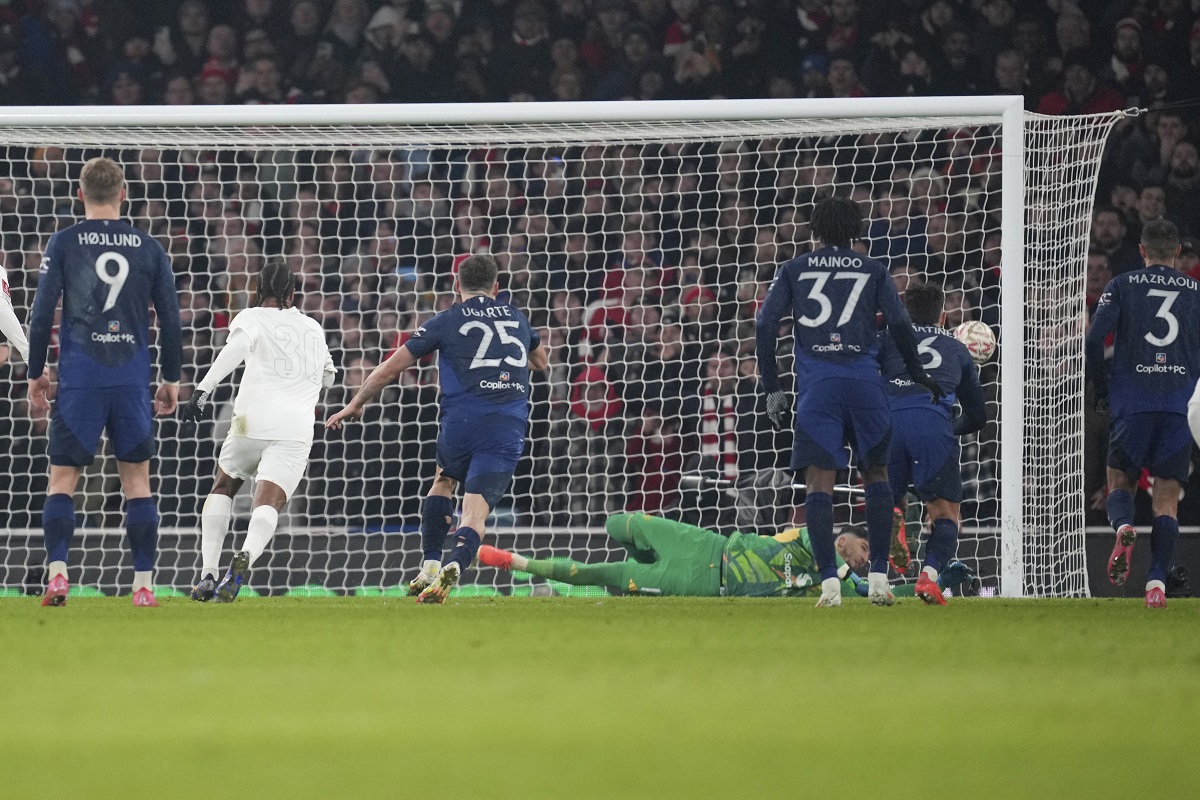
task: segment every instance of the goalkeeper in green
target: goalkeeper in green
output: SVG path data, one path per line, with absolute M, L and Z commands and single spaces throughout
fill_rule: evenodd
M 585 563 L 562 559 L 533 559 L 486 545 L 479 550 L 479 560 L 482 565 L 508 570 L 518 570 L 570 584 L 612 587 L 633 594 L 672 596 L 794 596 L 820 592 L 820 581 L 806 528 L 792 528 L 774 536 L 736 533 L 726 537 L 702 528 L 644 514 L 621 513 L 607 519 L 606 533 L 625 548 L 631 559 L 619 562 Z M 862 582 L 865 596 L 865 582 L 851 571 L 868 563 L 869 550 L 865 529 L 848 525 L 834 541 L 843 594 L 854 595 L 856 582 Z

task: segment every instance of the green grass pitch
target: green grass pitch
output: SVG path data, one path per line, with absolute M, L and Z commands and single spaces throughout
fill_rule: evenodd
M 221 607 L 168 598 L 161 609 L 134 609 L 125 598 L 73 598 L 64 609 L 42 609 L 34 598 L 0 599 L 0 797 L 173 798 L 232 795 L 255 798 L 780 798 L 784 797 L 1077 798 L 1194 796 L 1200 777 L 1196 750 L 1200 709 L 1200 603 L 1173 599 L 1166 611 L 1146 611 L 1138 600 L 1037 601 L 957 600 L 948 608 L 927 608 L 910 599 L 884 610 L 857 600 L 838 610 L 817 610 L 808 601 L 621 598 L 471 598 L 433 608 L 387 597 L 250 599 Z

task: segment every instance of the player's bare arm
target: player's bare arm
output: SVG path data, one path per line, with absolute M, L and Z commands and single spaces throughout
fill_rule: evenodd
M 178 383 L 172 383 L 168 382 L 160 385 L 155 393 L 155 405 L 157 416 L 166 416 L 174 414 L 177 408 L 178 402 Z
M 44 371 L 39 377 L 28 381 L 28 393 L 31 409 L 36 415 L 44 415 L 49 409 L 50 380 Z
M 549 359 L 549 354 L 544 345 L 540 344 L 529 353 L 529 365 L 532 369 L 540 371 L 544 370 L 548 367 Z
M 402 372 L 415 364 L 417 359 L 406 346 L 402 345 L 386 360 L 373 370 L 349 404 L 329 418 L 326 423 L 326 428 L 341 429 L 345 420 L 355 420 L 361 417 L 365 407 L 379 395 L 385 387 L 397 379 Z

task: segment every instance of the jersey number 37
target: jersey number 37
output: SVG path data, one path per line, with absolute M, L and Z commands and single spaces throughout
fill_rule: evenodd
M 831 276 L 827 272 L 805 271 L 797 276 L 798 281 L 813 280 L 812 286 L 805 300 L 816 301 L 820 309 L 816 317 L 803 316 L 797 319 L 798 323 L 806 327 L 819 327 L 829 320 L 833 311 L 832 301 L 824 292 L 825 286 Z M 871 275 L 863 273 L 839 273 L 832 276 L 833 280 L 853 281 L 854 285 L 851 289 L 835 325 L 836 328 L 844 325 L 852 319 L 856 306 Z

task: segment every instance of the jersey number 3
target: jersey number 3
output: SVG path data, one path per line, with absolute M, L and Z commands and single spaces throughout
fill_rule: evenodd
M 105 252 L 98 257 L 95 266 L 96 273 L 100 280 L 109 287 L 102 311 L 108 311 L 115 305 L 129 274 L 129 263 L 125 256 L 117 252 Z M 110 263 L 116 265 L 116 274 L 110 274 L 109 268 Z
M 1160 307 L 1155 316 L 1167 321 L 1167 331 L 1165 336 L 1161 338 L 1152 333 L 1147 333 L 1144 337 L 1146 341 L 1158 347 L 1165 347 L 1174 342 L 1178 335 L 1179 325 L 1177 317 L 1171 313 L 1171 307 L 1179 295 L 1179 291 L 1171 291 L 1152 289 L 1147 292 L 1147 297 L 1163 297 Z
M 527 351 L 525 345 L 509 332 L 520 327 L 520 323 L 513 321 L 499 321 L 489 324 L 473 319 L 461 326 L 458 331 L 460 335 L 467 335 L 470 330 L 482 330 L 482 337 L 469 369 L 475 369 L 483 367 L 495 368 L 500 366 L 502 361 L 514 367 L 524 367 L 527 363 Z M 515 346 L 519 352 L 519 357 L 508 356 L 493 358 L 486 357 L 493 340 L 497 334 L 502 344 Z M 496 326 L 494 332 L 492 326 Z

